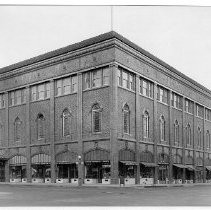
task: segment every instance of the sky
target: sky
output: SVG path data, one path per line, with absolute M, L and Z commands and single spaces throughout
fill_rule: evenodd
M 185 6 L 131 6 L 113 6 L 113 30 L 117 32 L 157 57 L 211 90 L 211 7 Z M 18 62 L 83 40 L 107 32 L 111 30 L 111 6 L 12 6 L 8 6 L 0 5 L 0 68 L 13 64 Z

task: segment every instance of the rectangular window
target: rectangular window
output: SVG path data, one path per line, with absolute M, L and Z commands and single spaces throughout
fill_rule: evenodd
M 50 98 L 50 83 L 48 83 L 50 82 L 46 83 L 46 91 L 45 94 L 46 92 L 45 96 L 46 98 Z
M 40 84 L 42 85 L 38 85 L 38 100 L 43 100 L 45 97 L 45 89 L 44 84 Z
M 175 93 L 172 93 L 171 98 L 171 105 L 176 108 L 181 109 L 182 109 L 182 97 L 179 95 Z
M 63 80 L 63 94 L 70 94 L 71 92 L 71 78 L 69 77 L 64 79 Z
M 161 87 L 158 87 L 158 91 L 157 96 L 158 101 L 160 101 L 166 104 L 168 104 L 168 91 L 165 89 Z
M 201 106 L 200 105 L 196 105 L 196 115 L 203 118 L 204 114 L 204 108 Z
M 58 96 L 62 95 L 62 80 L 60 79 L 61 80 L 57 80 L 56 83 L 56 90 L 55 93 L 56 91 L 56 96 Z
M 22 89 L 21 93 L 22 103 L 26 103 L 26 90 L 24 89 Z
M 36 101 L 37 99 L 37 86 L 33 86 L 32 88 L 31 86 L 31 101 Z
M 193 102 L 187 99 L 185 101 L 185 108 L 186 112 L 193 114 Z
M 135 76 L 131 74 L 129 74 L 129 89 L 134 91 L 135 89 Z
M 129 84 L 128 77 L 129 76 L 127 72 L 123 71 L 122 73 L 123 83 L 122 81 L 122 86 L 125 88 L 129 88 Z
M 100 87 L 102 84 L 102 70 L 96 70 L 92 72 L 92 87 Z
M 103 85 L 109 85 L 109 75 L 110 77 L 109 73 L 110 73 L 108 66 L 107 68 L 104 68 L 103 71 Z
M 93 111 L 93 132 L 100 132 L 101 131 L 101 127 L 100 114 L 102 114 L 98 111 Z
M 153 98 L 153 83 L 144 79 L 140 79 L 140 93 L 144 95 L 145 96 L 152 98 Z
M 211 110 L 210 110 L 206 108 L 205 111 L 205 119 L 207 120 L 211 120 Z
M 118 85 L 121 86 L 122 86 L 122 72 L 119 68 L 117 71 Z
M 72 79 L 72 91 L 73 93 L 77 92 L 78 86 L 78 77 L 77 76 L 73 76 Z
M 4 99 L 5 95 L 4 94 L 0 94 L 0 108 L 4 108 L 5 106 L 5 97 Z
M 11 106 L 15 105 L 15 92 L 13 91 L 9 93 L 9 105 Z
M 90 88 L 91 87 L 90 84 L 90 72 L 87 72 L 83 74 L 83 89 L 85 90 Z
M 21 104 L 22 95 L 21 94 L 21 90 L 17 90 L 16 92 L 15 90 L 15 105 L 17 105 Z

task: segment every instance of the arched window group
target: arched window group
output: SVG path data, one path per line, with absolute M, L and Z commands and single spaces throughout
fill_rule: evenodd
M 38 114 L 37 119 L 37 139 L 39 140 L 44 138 L 45 123 L 45 119 L 43 115 L 44 114 L 39 113 L 41 114 Z
M 206 135 L 206 139 L 207 149 L 210 149 L 211 145 L 210 138 L 210 134 L 209 130 L 207 130 Z
M 71 125 L 71 117 L 70 113 L 68 109 L 65 109 L 62 114 L 62 136 L 65 137 L 70 135 Z
M 101 112 L 102 110 L 99 105 L 100 104 L 94 104 L 92 108 L 92 131 L 95 133 L 101 132 L 102 114 Z
M 165 141 L 165 120 L 164 116 L 161 116 L 160 121 L 160 139 L 161 141 Z
M 20 119 L 19 118 L 18 116 L 15 120 L 14 125 L 14 137 L 15 141 L 20 141 L 21 137 L 21 125 L 22 123 Z
M 149 138 L 149 115 L 147 111 L 145 111 L 143 117 L 143 137 L 145 138 Z
M 186 128 L 186 143 L 187 145 L 191 145 L 191 128 L 189 123 Z
M 197 132 L 197 145 L 200 149 L 202 146 L 202 133 L 200 127 L 198 127 Z
M 124 133 L 129 134 L 130 132 L 130 110 L 128 105 L 126 103 L 123 108 L 123 125 Z
M 175 144 L 179 143 L 179 125 L 177 119 L 174 124 L 174 140 Z

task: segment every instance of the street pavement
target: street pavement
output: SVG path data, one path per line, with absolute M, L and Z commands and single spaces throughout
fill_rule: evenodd
M 70 187 L 59 186 L 21 185 L 14 185 L 0 184 L 0 207 L 28 206 L 91 206 L 164 206 L 211 206 L 211 186 L 207 185 L 201 186 L 155 187 L 148 188 L 138 187 L 123 187 L 101 186 L 87 187 L 89 186 L 76 187 L 78 186 Z

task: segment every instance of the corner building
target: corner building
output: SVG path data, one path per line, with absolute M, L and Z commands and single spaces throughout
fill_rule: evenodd
M 96 183 L 109 184 L 118 184 L 120 177 L 124 178 L 126 184 L 154 184 L 211 182 L 211 145 L 210 141 L 211 127 L 211 91 L 186 76 L 115 32 L 111 31 L 96 37 L 50 52 L 0 69 L 0 182 L 38 182 L 77 183 L 81 181 L 88 184 Z

